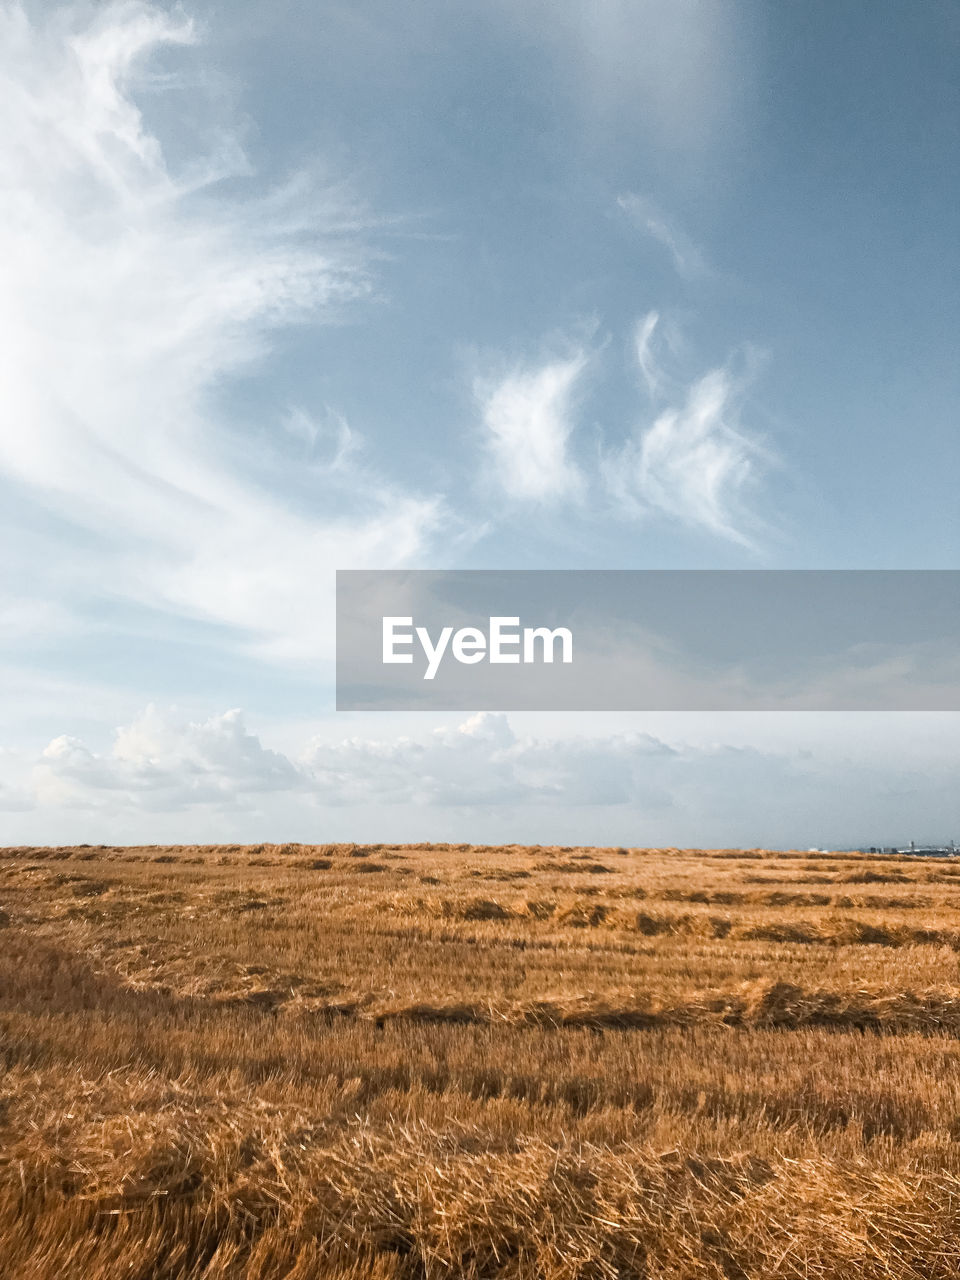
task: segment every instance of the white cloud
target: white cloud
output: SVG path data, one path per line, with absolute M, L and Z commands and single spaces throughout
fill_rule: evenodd
M 99 755 L 73 736 L 59 735 L 43 750 L 32 780 L 40 807 L 98 807 L 104 809 L 138 808 L 168 812 L 204 805 L 247 808 L 252 797 L 264 792 L 297 790 L 305 782 L 300 772 L 284 755 L 263 747 L 257 738 L 246 730 L 241 713 L 235 709 L 201 722 L 190 722 L 151 706 L 136 721 L 117 730 L 111 751 Z
M 588 363 L 587 353 L 581 349 L 565 359 L 559 359 L 534 368 L 517 369 L 501 379 L 478 379 L 474 386 L 486 433 L 486 444 L 499 485 L 511 498 L 542 502 L 576 495 L 582 487 L 582 476 L 575 462 L 570 458 L 568 446 L 573 427 L 573 400 L 577 384 Z
M 647 233 L 667 250 L 678 274 L 685 279 L 696 279 L 709 274 L 702 252 L 699 248 L 674 220 L 668 218 L 649 197 L 636 194 L 626 194 L 618 198 L 618 205 L 636 226 Z
M 957 836 L 956 739 L 933 759 L 922 759 L 929 717 L 897 718 L 898 736 L 881 757 L 853 762 L 843 746 L 831 751 L 825 735 L 808 749 L 770 745 L 762 749 L 722 742 L 669 741 L 636 728 L 562 737 L 517 732 L 504 715 L 488 713 L 419 736 L 358 736 L 337 742 L 313 739 L 298 760 L 264 746 L 235 711 L 191 722 L 173 712 L 152 709 L 116 732 L 111 749 L 99 753 L 74 737 L 56 737 L 31 764 L 22 754 L 0 751 L 0 809 L 5 809 L 7 838 L 127 841 L 269 839 L 457 839 L 571 843 L 800 845 L 947 839 Z
M 642 436 L 632 456 L 638 491 L 651 505 L 668 514 L 749 546 L 749 539 L 736 525 L 741 492 L 754 479 L 759 452 L 756 443 L 734 425 L 731 382 L 724 370 L 713 370 L 693 385 L 682 408 L 666 410 Z
M 484 440 L 499 488 L 512 499 L 538 503 L 579 500 L 590 486 L 599 483 L 629 519 L 664 516 L 754 551 L 761 524 L 746 505 L 749 492 L 757 486 L 774 457 L 759 439 L 740 423 L 740 406 L 747 377 L 735 377 L 728 367 L 717 367 L 693 380 L 685 379 L 668 368 L 665 357 L 677 358 L 685 346 L 677 326 L 653 309 L 635 323 L 632 351 L 655 416 L 617 448 L 600 453 L 598 472 L 584 467 L 571 457 L 570 441 L 576 426 L 576 391 L 590 358 L 583 348 L 564 360 L 522 368 L 497 379 L 478 379 L 474 385 L 485 432 Z
M 654 352 L 654 343 L 660 328 L 660 317 L 658 312 L 652 310 L 636 324 L 634 336 L 634 346 L 637 363 L 645 383 L 649 395 L 652 399 L 660 396 L 664 388 L 664 375 L 662 367 Z
M 298 406 L 292 406 L 289 410 L 283 424 L 290 435 L 302 443 L 308 456 L 312 459 L 319 457 L 322 465 L 332 471 L 344 470 L 360 444 L 344 416 L 327 406 L 321 416 L 314 415 Z
M 242 428 L 230 421 L 219 394 L 235 377 L 263 373 L 277 332 L 288 325 L 337 319 L 346 308 L 375 300 L 367 246 L 376 224 L 356 200 L 301 173 L 277 191 L 258 188 L 240 146 L 241 126 L 195 124 L 217 114 L 200 72 L 189 81 L 168 70 L 201 33 L 180 13 L 139 0 L 52 8 L 35 21 L 16 3 L 0 0 L 0 252 L 6 265 L 0 309 L 2 423 L 0 427 L 0 565 L 8 579 L 20 640 L 76 631 L 105 603 L 121 602 L 229 627 L 218 640 L 261 657 L 311 662 L 332 657 L 332 568 L 392 567 L 449 554 L 461 530 L 442 495 L 407 489 L 384 479 L 336 406 L 279 403 L 272 420 Z M 575 400 L 591 357 L 582 347 L 477 383 L 488 456 L 501 490 L 515 500 L 539 503 L 580 498 L 591 480 L 573 455 Z M 160 138 L 209 136 L 208 149 L 173 162 Z M 661 509 L 677 486 L 661 457 L 653 471 Z M 729 494 L 743 467 L 728 469 L 710 492 Z M 162 52 L 164 74 L 150 72 Z
M 739 411 L 742 387 L 727 368 L 714 368 L 684 387 L 666 373 L 654 350 L 660 316 L 652 311 L 639 321 L 635 334 L 635 354 L 649 397 L 661 406 L 651 424 L 640 428 L 622 447 L 607 454 L 600 465 L 606 486 L 624 511 L 635 518 L 656 512 L 751 549 L 756 545 L 751 527 L 758 523 L 746 507 L 746 495 L 758 482 L 773 457 L 760 440 L 741 425 Z
M 98 754 L 76 737 L 58 735 L 42 752 L 31 777 L 36 804 L 42 808 L 144 809 L 173 812 L 207 805 L 222 809 L 245 808 L 266 792 L 297 792 L 327 806 L 411 805 L 446 808 L 520 804 L 601 805 L 635 803 L 670 804 L 661 780 L 647 775 L 677 754 L 674 749 L 645 733 L 630 732 L 603 738 L 545 740 L 516 737 L 505 714 L 479 713 L 456 727 L 439 729 L 424 738 L 399 737 L 385 740 L 353 738 L 336 743 L 310 742 L 298 762 L 267 748 L 246 729 L 241 712 L 233 710 L 196 723 L 152 706 L 130 724 L 116 730 L 110 751 Z
M 374 804 L 452 807 L 523 804 L 598 805 L 637 803 L 670 804 L 661 779 L 649 775 L 678 753 L 646 733 L 630 732 L 607 737 L 546 740 L 516 737 L 505 714 L 479 713 L 456 727 L 438 729 L 424 738 L 398 737 L 385 740 L 354 738 L 335 743 L 311 742 L 298 762 L 267 748 L 247 729 L 237 709 L 194 723 L 152 706 L 130 724 L 116 730 L 111 750 L 98 754 L 79 739 L 64 734 L 52 740 L 39 756 L 31 778 L 34 802 L 40 808 L 142 809 L 172 812 L 208 805 L 220 809 L 246 808 L 266 792 L 293 792 L 339 808 Z
M 359 461 L 345 425 L 334 426 L 335 445 L 306 466 L 282 441 L 311 432 L 309 409 L 301 408 L 256 441 L 275 454 L 255 475 L 242 465 L 244 450 L 217 404 L 219 390 L 232 376 L 260 369 L 276 330 L 290 324 L 336 318 L 345 307 L 373 296 L 363 246 L 364 214 L 357 204 L 301 175 L 279 191 L 242 196 L 220 182 L 249 174 L 236 131 L 221 127 L 210 152 L 173 167 L 137 102 L 156 53 L 197 41 L 197 30 L 182 14 L 135 0 L 55 9 L 33 23 L 18 4 L 0 3 L 0 77 L 4 127 L 0 135 L 0 252 L 5 264 L 0 306 L 2 427 L 0 431 L 0 475 L 30 512 L 35 533 L 17 567 L 34 597 L 69 603 L 107 596 L 236 626 L 274 655 L 314 655 L 329 618 L 329 582 L 333 566 L 400 564 L 424 550 L 443 517 L 442 500 L 396 489 Z M 164 124 L 179 95 L 185 116 L 209 114 L 202 87 L 166 75 L 149 81 L 152 117 Z M 298 504 L 288 498 L 295 484 L 306 492 Z

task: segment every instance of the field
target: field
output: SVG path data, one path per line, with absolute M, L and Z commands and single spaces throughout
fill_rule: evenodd
M 957 1280 L 960 1259 L 960 860 L 794 852 L 438 846 L 263 846 L 0 850 L 0 1269 L 3 1280 L 461 1280 L 764 1280 L 789 1277 Z

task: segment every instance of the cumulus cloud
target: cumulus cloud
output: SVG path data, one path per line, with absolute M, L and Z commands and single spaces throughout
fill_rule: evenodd
M 634 732 L 605 737 L 546 740 L 517 736 L 503 713 L 480 713 L 453 727 L 441 728 L 422 738 L 403 736 L 386 740 L 354 738 L 332 743 L 313 740 L 298 761 L 265 747 L 247 728 L 237 709 L 195 723 L 151 705 L 137 720 L 116 730 L 111 748 L 100 754 L 75 737 L 59 735 L 43 750 L 33 772 L 34 798 L 39 807 L 161 810 L 168 812 L 198 807 L 243 808 L 268 792 L 296 792 L 325 806 L 403 805 L 447 807 L 498 806 L 527 803 L 570 805 L 671 804 L 658 770 L 677 755 L 675 749 L 647 734 Z
M 52 740 L 41 754 L 32 772 L 33 803 L 42 808 L 146 809 L 170 812 L 208 806 L 224 809 L 247 807 L 268 792 L 295 792 L 325 806 L 403 805 L 447 807 L 502 806 L 517 804 L 601 805 L 639 803 L 670 806 L 659 769 L 678 754 L 675 749 L 648 734 L 635 732 L 596 738 L 544 739 L 517 736 L 503 713 L 479 713 L 457 726 L 441 728 L 424 737 L 352 738 L 333 743 L 313 740 L 297 761 L 266 747 L 246 728 L 241 711 L 233 710 L 196 723 L 152 706 L 129 725 L 116 729 L 111 749 L 98 753 L 78 738 L 62 735 Z
M 919 838 L 947 839 L 957 822 L 954 749 L 932 766 L 910 773 L 894 750 L 889 761 L 853 762 L 842 752 L 753 747 L 720 741 L 674 742 L 637 729 L 558 737 L 518 734 L 503 713 L 480 713 L 461 724 L 418 737 L 360 738 L 310 744 L 299 763 L 321 808 L 383 813 L 383 838 L 393 838 L 394 814 L 406 806 L 432 811 L 431 830 L 444 826 L 443 813 L 466 811 L 471 819 L 456 838 L 648 843 L 807 845 L 840 841 L 872 843 L 909 838 L 910 827 L 930 833 Z
M 793 762 L 779 755 L 737 747 L 675 745 L 642 731 L 550 738 L 516 735 L 503 713 L 479 713 L 456 728 L 440 728 L 425 738 L 402 737 L 390 740 L 352 738 L 336 743 L 318 741 L 309 746 L 301 761 L 313 794 L 326 805 L 415 805 L 439 808 L 474 807 L 514 813 L 554 809 L 624 809 L 646 817 L 657 815 L 683 821 L 682 814 L 714 806 L 727 813 L 739 805 L 738 790 L 748 779 L 754 787 L 798 773 Z
M 582 475 L 569 453 L 569 442 L 573 429 L 573 403 L 576 386 L 588 363 L 587 353 L 581 349 L 567 358 L 555 360 L 538 366 L 518 369 L 499 379 L 477 379 L 473 389 L 480 406 L 487 448 L 499 485 L 510 498 L 540 502 L 577 495 L 582 485 Z
M 0 749 L 0 803 L 9 840 L 84 839 L 133 841 L 222 839 L 460 839 L 647 844 L 762 844 L 885 843 L 899 839 L 944 840 L 956 835 L 956 743 L 912 768 L 904 766 L 911 752 L 929 755 L 929 718 L 898 718 L 898 738 L 873 759 L 853 762 L 844 747 L 798 750 L 771 743 L 762 748 L 725 742 L 669 740 L 638 729 L 556 737 L 518 732 L 504 714 L 486 713 L 417 736 L 358 736 L 338 741 L 314 738 L 297 758 L 271 749 L 246 727 L 238 710 L 195 721 L 152 706 L 116 733 L 108 750 L 98 751 L 74 737 L 58 736 L 35 759 Z
M 303 775 L 284 755 L 263 747 L 258 738 L 247 731 L 240 710 L 232 710 L 201 722 L 190 722 L 150 705 L 138 719 L 116 731 L 111 750 L 100 755 L 76 738 L 61 734 L 44 749 L 34 771 L 33 783 L 38 804 L 48 806 L 155 809 L 166 812 L 202 805 L 245 807 L 258 793 L 293 790 L 303 785 Z
M 261 369 L 275 333 L 284 326 L 333 318 L 374 294 L 364 241 L 373 223 L 356 201 L 301 174 L 278 190 L 242 193 L 250 172 L 236 126 L 212 129 L 208 149 L 172 163 L 159 138 L 175 114 L 178 138 L 209 110 L 202 79 L 149 74 L 159 53 L 169 59 L 201 35 L 183 13 L 134 0 L 103 5 L 53 8 L 34 20 L 17 3 L 0 3 L 0 76 L 4 124 L 0 137 L 0 252 L 6 265 L 0 307 L 4 425 L 0 433 L 0 482 L 9 490 L 8 513 L 33 532 L 15 566 L 32 595 L 65 603 L 106 595 L 230 626 L 282 655 L 315 653 L 321 619 L 329 620 L 325 582 L 333 565 L 400 564 L 423 550 L 442 519 L 442 500 L 398 489 L 361 462 L 343 425 L 323 406 L 319 415 L 332 428 L 333 449 L 304 459 L 287 448 L 292 436 L 316 435 L 310 407 L 276 411 L 275 429 L 242 441 L 217 405 L 225 381 Z M 146 86 L 150 91 L 150 120 L 141 107 Z

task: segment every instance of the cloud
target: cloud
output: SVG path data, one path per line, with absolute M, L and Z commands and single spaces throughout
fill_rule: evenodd
M 272 190 L 258 180 L 240 145 L 244 122 L 227 119 L 197 53 L 204 32 L 179 11 L 137 0 L 36 9 L 0 0 L 0 252 L 6 265 L 0 308 L 2 427 L 0 431 L 0 557 L 21 653 L 36 639 L 71 634 L 122 606 L 147 618 L 206 624 L 217 647 L 283 663 L 314 663 L 332 658 L 333 567 L 395 567 L 443 558 L 471 535 L 442 494 L 389 480 L 336 405 L 269 400 L 271 361 L 279 336 L 292 325 L 332 323 L 378 301 L 372 265 L 379 222 L 343 185 L 334 188 L 303 171 Z M 501 491 L 515 501 L 539 504 L 579 499 L 594 480 L 573 456 L 576 398 L 591 356 L 583 345 L 475 382 L 488 460 Z M 258 380 L 259 421 L 238 421 L 225 399 L 244 380 Z
M 220 809 L 247 808 L 265 793 L 296 792 L 326 806 L 410 805 L 445 808 L 521 804 L 600 805 L 634 803 L 670 804 L 660 782 L 645 778 L 653 763 L 674 757 L 674 749 L 644 733 L 628 733 L 600 739 L 541 740 L 517 737 L 504 714 L 481 712 L 455 727 L 438 729 L 423 739 L 402 736 L 391 740 L 353 738 L 336 743 L 310 742 L 298 762 L 267 748 L 246 729 L 241 711 L 233 710 L 197 723 L 151 705 L 132 723 L 116 730 L 110 750 L 99 754 L 75 737 L 59 735 L 43 749 L 31 776 L 35 802 L 41 808 L 141 809 L 174 812 L 207 805 Z
M 660 319 L 658 313 L 650 312 L 636 325 L 635 354 L 649 397 L 662 406 L 650 426 L 642 427 L 620 448 L 606 455 L 600 465 L 605 484 L 623 511 L 634 517 L 657 513 L 752 549 L 756 546 L 748 527 L 756 523 L 746 507 L 746 494 L 756 486 L 773 457 L 760 440 L 741 425 L 739 412 L 743 386 L 726 367 L 715 368 L 684 386 L 666 374 L 654 348 Z
M 628 446 L 621 457 L 626 469 L 633 474 L 637 493 L 652 506 L 687 523 L 700 526 L 743 545 L 750 545 L 750 540 L 736 525 L 742 491 L 755 477 L 759 447 L 732 423 L 732 387 L 728 375 L 720 369 L 711 371 L 692 386 L 683 407 L 662 413 L 636 444 Z
M 585 351 L 579 350 L 569 357 L 531 368 L 519 369 L 500 379 L 479 379 L 473 384 L 486 434 L 485 442 L 499 485 L 509 497 L 519 500 L 542 502 L 578 495 L 582 486 L 582 474 L 569 456 L 568 445 L 573 428 L 573 399 L 577 384 L 589 361 Z
M 98 755 L 78 739 L 64 734 L 51 741 L 41 754 L 32 779 L 40 806 L 66 807 L 135 808 L 168 812 L 206 805 L 247 808 L 252 798 L 264 792 L 295 790 L 305 783 L 302 774 L 284 755 L 263 747 L 246 729 L 241 712 L 235 709 L 201 722 L 189 722 L 151 706 L 135 721 L 117 730 L 110 752 Z
M 636 324 L 634 336 L 635 356 L 649 395 L 652 399 L 660 396 L 664 390 L 665 378 L 661 365 L 654 352 L 654 343 L 660 328 L 660 317 L 658 312 L 652 310 Z
M 678 274 L 685 279 L 691 280 L 707 276 L 709 272 L 701 250 L 675 222 L 667 217 L 649 197 L 635 194 L 626 194 L 618 198 L 618 205 L 636 226 L 648 234 L 667 250 Z
M 298 406 L 291 406 L 285 418 L 283 424 L 289 434 L 303 444 L 306 458 L 312 461 L 319 461 L 327 469 L 333 472 L 346 470 L 360 444 L 345 417 L 326 405 L 323 416 L 314 415 Z
M 57 736 L 35 760 L 0 748 L 0 800 L 9 839 L 116 841 L 278 839 L 457 839 L 571 843 L 791 845 L 942 840 L 957 836 L 956 741 L 929 757 L 929 717 L 898 718 L 898 735 L 871 758 L 852 761 L 844 745 L 831 750 L 823 735 L 811 749 L 670 740 L 636 729 L 557 737 L 518 732 L 505 715 L 486 712 L 418 736 L 357 736 L 334 742 L 313 738 L 297 759 L 264 746 L 236 710 L 196 720 L 153 707 L 115 733 L 110 749 L 98 753 L 77 737 Z
M 517 737 L 503 713 L 479 713 L 454 729 L 438 729 L 426 741 L 403 738 L 388 742 L 351 739 L 338 744 L 313 743 L 304 755 L 304 768 L 310 773 L 317 796 L 327 803 L 359 803 L 375 799 L 378 803 L 413 804 L 434 806 L 591 805 L 669 802 L 658 782 L 646 778 L 652 761 L 672 756 L 673 749 L 644 733 L 629 733 L 596 739 L 541 740 Z
M 6 266 L 0 306 L 4 427 L 0 434 L 0 481 L 9 496 L 6 520 L 31 529 L 14 566 L 31 596 L 68 609 L 98 599 L 120 599 L 237 628 L 237 640 L 278 657 L 315 656 L 320 633 L 328 632 L 331 567 L 400 564 L 423 552 L 445 519 L 443 501 L 393 486 L 362 460 L 346 425 L 329 409 L 279 408 L 255 433 L 231 423 L 220 393 L 232 378 L 263 373 L 277 332 L 291 325 L 336 320 L 349 308 L 374 299 L 367 244 L 376 224 L 356 200 L 303 174 L 268 192 L 253 179 L 239 141 L 241 125 L 210 125 L 209 148 L 173 164 L 159 136 L 190 137 L 215 108 L 202 78 L 150 73 L 161 52 L 167 67 L 200 33 L 180 12 L 133 0 L 53 9 L 33 22 L 19 4 L 0 3 L 0 77 L 4 124 L 0 139 L 0 250 Z M 333 448 L 296 449 L 319 416 Z M 139 104 L 149 87 L 150 120 Z
M 663 516 L 754 551 L 761 524 L 748 509 L 747 496 L 759 483 L 774 457 L 761 441 L 740 423 L 740 409 L 748 377 L 734 375 L 729 366 L 717 367 L 692 380 L 671 371 L 665 358 L 678 356 L 685 346 L 676 325 L 652 309 L 638 320 L 633 331 L 633 355 L 655 416 L 617 448 L 601 452 L 596 471 L 573 460 L 569 445 L 576 426 L 576 391 L 591 357 L 582 347 L 566 359 L 521 368 L 499 378 L 476 379 L 473 387 L 482 415 L 485 445 L 498 486 L 511 499 L 534 503 L 577 502 L 590 489 L 604 489 L 627 519 Z M 748 362 L 757 354 L 747 348 Z

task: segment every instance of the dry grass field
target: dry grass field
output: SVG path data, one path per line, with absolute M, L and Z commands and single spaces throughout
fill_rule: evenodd
M 960 1272 L 960 872 L 958 861 L 760 851 L 288 845 L 238 847 L 7 849 L 0 852 L 0 1269 L 3 1280 L 441 1280 L 614 1280 L 765 1280 L 776 1277 L 955 1280 Z

